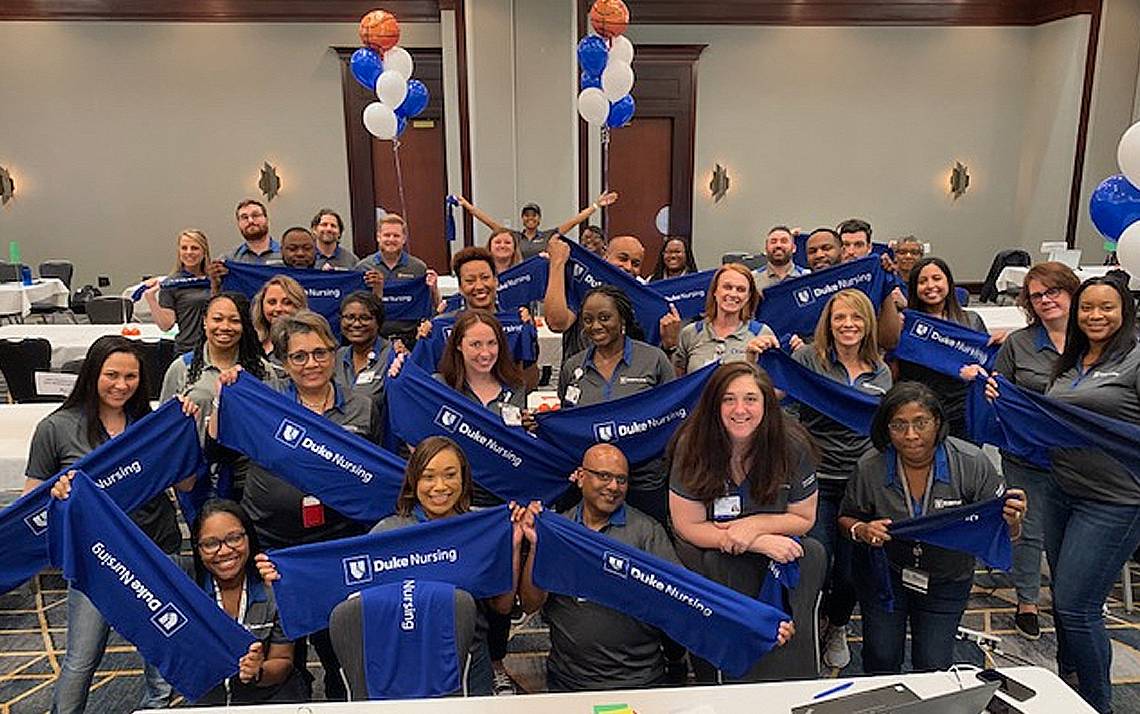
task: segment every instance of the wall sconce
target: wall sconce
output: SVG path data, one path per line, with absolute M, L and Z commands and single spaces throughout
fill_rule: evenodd
M 0 165 L 0 205 L 6 205 L 9 201 L 13 199 L 15 191 L 15 183 L 9 171 L 4 167 Z
M 960 162 L 956 161 L 949 178 L 949 188 L 954 200 L 956 200 L 965 194 L 970 182 L 970 177 L 968 173 L 968 168 Z
M 730 180 L 726 169 L 719 164 L 716 164 L 709 187 L 712 196 L 715 202 L 719 202 L 726 194 L 730 184 Z
M 276 168 L 266 161 L 260 171 L 260 177 L 258 186 L 267 201 L 272 201 L 279 193 L 281 186 L 281 180 L 277 173 Z

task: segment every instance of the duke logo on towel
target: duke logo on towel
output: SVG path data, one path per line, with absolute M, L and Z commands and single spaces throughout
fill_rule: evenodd
M 897 358 L 924 365 L 941 373 L 953 377 L 958 377 L 960 368 L 968 364 L 980 364 L 988 370 L 992 364 L 1000 347 L 990 344 L 990 335 L 972 330 L 953 322 L 930 316 L 910 309 L 904 311 L 904 328 L 894 354 Z
M 336 336 L 340 336 L 339 310 L 341 301 L 351 292 L 368 289 L 363 280 L 363 273 L 356 271 L 301 269 L 285 267 L 249 264 L 226 261 L 228 272 L 222 279 L 222 290 L 241 292 L 252 299 L 265 283 L 274 276 L 284 275 L 297 281 L 305 291 L 309 309 L 325 317 Z
M 609 284 L 622 290 L 632 302 L 637 322 L 645 332 L 647 343 L 656 345 L 660 342 L 659 319 L 668 312 L 668 302 L 658 292 L 642 284 L 629 274 L 572 242 L 568 242 L 571 259 L 567 266 L 567 303 L 573 309 L 579 312 L 584 295 L 591 289 L 603 284 Z
M 877 309 L 889 292 L 892 286 L 887 274 L 882 270 L 878 257 L 869 256 L 819 271 L 789 279 L 767 287 L 756 313 L 756 319 L 767 324 L 778 335 L 789 333 L 807 335 L 812 333 L 828 299 L 841 290 L 850 288 L 860 290 L 866 294 Z

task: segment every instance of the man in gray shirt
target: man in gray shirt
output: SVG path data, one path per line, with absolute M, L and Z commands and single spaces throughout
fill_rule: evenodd
M 360 259 L 349 249 L 339 244 L 344 228 L 343 221 L 338 213 L 329 208 L 321 208 L 312 220 L 310 226 L 316 237 L 317 242 L 316 267 L 320 269 L 353 269 Z
M 753 271 L 754 279 L 758 290 L 762 291 L 768 286 L 811 272 L 809 270 L 796 264 L 793 259 L 796 249 L 793 233 L 788 227 L 781 225 L 772 228 L 768 233 L 765 244 L 766 267 Z
M 456 197 L 460 205 L 479 221 L 491 229 L 493 235 L 506 230 L 515 235 L 523 260 L 527 259 L 545 251 L 550 238 L 555 235 L 564 235 L 576 226 L 586 221 L 602 207 L 611 205 L 617 200 L 618 194 L 614 192 L 603 192 L 595 202 L 553 229 L 540 230 L 541 216 L 541 208 L 535 203 L 528 203 L 521 210 L 522 231 L 508 229 L 486 213 L 461 196 Z
M 547 592 L 535 586 L 532 575 L 537 535 L 533 527 L 524 523 L 524 533 L 531 546 L 524 565 L 519 590 L 524 609 L 531 613 L 541 608 L 550 629 L 551 647 L 547 662 L 547 684 L 550 691 L 617 689 L 653 686 L 662 682 L 665 676 L 664 637 L 660 631 L 612 609 L 578 598 Z M 673 546 L 662 526 L 653 519 L 625 503 L 629 474 L 628 463 L 622 452 L 613 445 L 599 444 L 588 449 L 573 477 L 582 493 L 582 503 L 562 515 L 599 533 L 673 563 L 678 562 Z
M 269 226 L 267 210 L 262 203 L 253 199 L 243 199 L 237 206 L 235 213 L 238 229 L 245 241 L 229 252 L 211 262 L 207 269 L 207 274 L 211 281 L 213 291 L 219 291 L 221 281 L 228 271 L 223 261 L 263 265 L 284 265 L 280 244 L 269 236 Z

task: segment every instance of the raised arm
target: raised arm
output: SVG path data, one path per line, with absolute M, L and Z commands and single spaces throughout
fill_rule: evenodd
M 570 256 L 569 246 L 559 236 L 551 236 L 547 246 L 547 252 L 549 256 L 548 279 L 543 303 L 546 322 L 553 332 L 564 332 L 573 326 L 576 320 L 576 314 L 570 309 L 566 300 L 565 268 Z
M 597 211 L 602 207 L 612 205 L 618 198 L 618 193 L 612 192 L 603 192 L 594 203 L 586 207 L 574 216 L 568 219 L 557 227 L 558 233 L 564 235 L 573 228 L 586 221 Z
M 461 206 L 475 218 L 486 226 L 494 233 L 506 230 L 506 228 L 485 212 L 478 208 L 464 197 L 456 195 L 456 199 Z

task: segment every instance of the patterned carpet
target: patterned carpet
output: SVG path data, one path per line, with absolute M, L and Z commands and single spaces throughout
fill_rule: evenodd
M 66 587 L 58 573 L 49 570 L 15 591 L 0 596 L 0 714 L 39 714 L 49 710 L 52 687 L 66 646 Z M 971 602 L 961 624 L 966 627 L 1001 637 L 1000 651 L 1007 654 L 988 655 L 972 643 L 959 642 L 956 646 L 957 660 L 982 665 L 1035 664 L 1052 669 L 1055 640 L 1050 617 L 1046 611 L 1042 619 L 1044 634 L 1038 642 L 1030 642 L 1018 636 L 1013 629 L 1013 594 L 1005 575 L 979 572 Z M 1108 624 L 1114 647 L 1113 678 L 1116 711 L 1140 713 L 1140 612 L 1126 613 L 1119 584 L 1109 601 Z M 113 634 L 107 653 L 93 683 L 88 711 L 102 713 L 129 712 L 139 700 L 142 692 L 141 661 L 131 645 Z M 507 666 L 522 692 L 536 692 L 544 689 L 544 658 L 550 642 L 540 617 L 532 617 L 513 629 Z M 859 674 L 861 668 L 858 614 L 851 627 L 852 663 L 841 673 L 831 671 L 830 676 Z M 1140 566 L 1133 566 L 1133 579 L 1140 579 Z M 310 669 L 319 675 L 319 664 L 314 660 Z M 316 696 L 321 697 L 318 675 Z M 1046 589 L 1044 607 L 1049 608 Z

